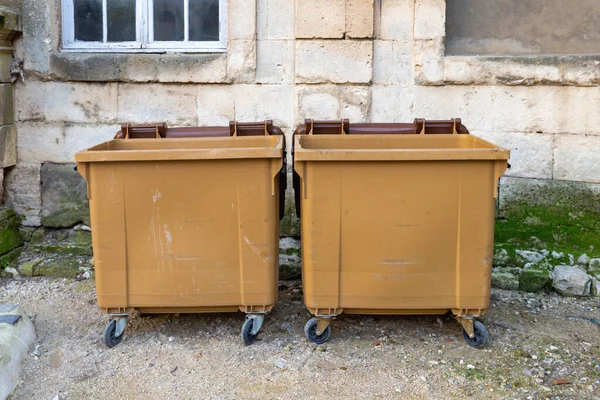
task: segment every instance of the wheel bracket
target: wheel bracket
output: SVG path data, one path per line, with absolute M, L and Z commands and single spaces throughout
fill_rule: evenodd
M 474 317 L 470 316 L 464 316 L 456 315 L 455 317 L 457 321 L 461 324 L 465 331 L 471 339 L 475 338 L 475 334 L 473 325 L 474 321 Z
M 317 316 L 316 335 L 321 336 L 330 324 L 332 319 L 331 317 L 323 317 Z
M 247 314 L 245 319 L 252 319 L 253 321 L 252 328 L 250 333 L 253 335 L 257 335 L 261 328 L 264 321 L 265 315 L 266 314 Z
M 115 336 L 119 337 L 120 336 L 122 335 L 127 325 L 128 319 L 128 315 L 126 314 L 111 314 L 110 317 L 116 321 L 115 332 Z

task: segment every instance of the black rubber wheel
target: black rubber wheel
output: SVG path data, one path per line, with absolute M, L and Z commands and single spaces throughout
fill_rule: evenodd
M 484 325 L 478 321 L 474 321 L 473 325 L 474 331 L 474 338 L 471 339 L 463 327 L 462 331 L 463 337 L 466 343 L 470 346 L 475 348 L 480 349 L 484 347 L 488 341 L 489 337 L 488 332 Z
M 123 332 L 120 336 L 116 336 L 115 331 L 116 333 L 116 320 L 111 320 L 106 327 L 104 333 L 104 339 L 105 345 L 109 348 L 114 347 L 120 343 L 123 337 Z
M 249 345 L 253 344 L 256 340 L 258 333 L 254 336 L 251 332 L 253 327 L 253 319 L 251 318 L 247 318 L 242 326 L 241 333 L 242 338 L 245 344 Z
M 321 344 L 326 342 L 329 338 L 331 334 L 331 330 L 330 325 L 323 331 L 321 335 L 316 335 L 317 323 L 317 318 L 311 318 L 306 324 L 304 330 L 305 334 L 308 339 L 316 344 Z

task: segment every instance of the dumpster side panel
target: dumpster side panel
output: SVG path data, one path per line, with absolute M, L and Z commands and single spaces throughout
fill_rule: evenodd
M 213 308 L 229 306 L 234 310 L 241 306 L 272 306 L 277 299 L 277 187 L 270 159 L 233 160 L 112 162 L 90 163 L 91 203 L 99 305 L 103 309 L 128 307 L 146 309 L 168 308 L 170 312 L 201 307 Z
M 305 301 L 311 311 L 324 308 L 339 308 L 347 312 L 392 313 L 399 310 L 448 310 L 457 308 L 483 310 L 489 305 L 492 247 L 493 243 L 495 168 L 494 161 L 469 161 L 342 162 L 301 162 L 302 175 L 303 255 L 303 273 Z

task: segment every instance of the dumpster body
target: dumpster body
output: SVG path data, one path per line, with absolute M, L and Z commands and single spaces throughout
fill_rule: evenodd
M 319 343 L 329 336 L 328 325 L 331 318 L 342 313 L 357 314 L 442 314 L 451 311 L 464 326 L 468 337 L 472 339 L 474 318 L 483 314 L 489 306 L 495 209 L 498 179 L 507 167 L 508 151 L 468 134 L 435 133 L 431 134 L 377 134 L 377 124 L 370 124 L 358 133 L 318 134 L 313 127 L 306 130 L 307 135 L 295 135 L 294 152 L 294 170 L 298 174 L 297 185 L 301 204 L 303 281 L 305 305 L 316 317 L 305 326 L 308 338 Z M 478 321 L 475 330 L 483 327 Z
M 119 343 L 126 315 L 134 310 L 143 313 L 187 313 L 243 311 L 252 317 L 245 326 L 247 339 L 253 341 L 262 323 L 262 315 L 270 311 L 277 300 L 278 277 L 279 179 L 283 156 L 283 136 L 250 136 L 186 138 L 115 139 L 75 154 L 78 170 L 87 182 L 90 209 L 98 304 L 101 309 L 113 317 L 105 333 L 107 345 Z

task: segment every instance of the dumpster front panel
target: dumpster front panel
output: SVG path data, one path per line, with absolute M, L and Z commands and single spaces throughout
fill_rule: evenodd
M 387 157 L 395 161 L 373 161 L 373 151 L 352 151 L 349 161 L 343 161 L 343 145 L 356 146 L 344 137 L 337 137 L 341 144 L 335 145 L 334 138 L 328 137 L 325 144 L 332 152 L 322 151 L 316 142 L 312 151 L 318 150 L 319 154 L 297 154 L 295 168 L 301 177 L 302 236 L 303 244 L 303 278 L 305 302 L 310 311 L 317 314 L 320 309 L 342 310 L 346 313 L 404 313 L 433 311 L 442 313 L 454 309 L 468 309 L 477 313 L 484 312 L 489 305 L 496 187 L 501 164 L 506 165 L 506 161 L 495 159 L 497 155 L 490 153 L 490 159 L 459 159 L 466 154 L 454 156 L 442 146 L 437 145 L 449 160 L 445 160 L 435 153 L 423 154 L 421 160 L 414 160 L 401 154 L 392 154 Z M 370 142 L 370 147 L 376 149 L 378 144 Z M 370 161 L 361 161 L 362 156 Z
M 392 309 L 450 309 L 454 308 L 487 309 L 489 301 L 493 238 L 494 200 L 493 196 L 494 166 L 492 162 L 479 162 L 487 165 L 474 165 L 470 162 L 344 163 L 321 162 L 307 165 L 305 178 L 307 197 L 303 199 L 303 263 L 305 300 L 309 308 L 343 308 L 345 313 L 355 309 L 387 310 Z
M 234 311 L 244 306 L 271 307 L 277 300 L 278 258 L 278 171 L 281 167 L 281 158 L 170 160 L 162 152 L 159 161 L 149 161 L 146 154 L 141 161 L 110 161 L 111 154 L 104 155 L 105 161 L 86 163 L 96 272 L 98 303 L 102 309 L 131 308 L 173 312 L 224 310 Z

